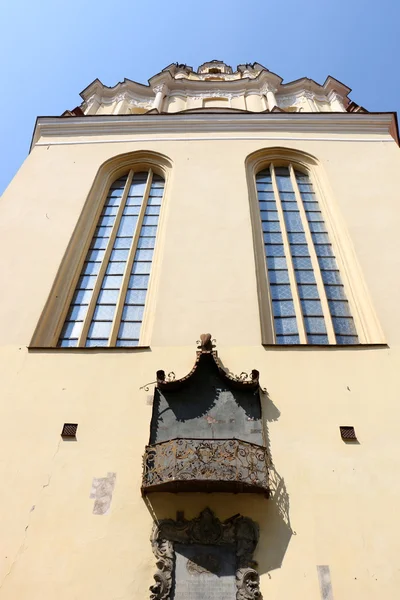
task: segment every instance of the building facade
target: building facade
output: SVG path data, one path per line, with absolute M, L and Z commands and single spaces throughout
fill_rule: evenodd
M 400 551 L 398 515 L 400 458 L 398 388 L 400 330 L 398 261 L 398 173 L 400 158 L 396 114 L 370 112 L 349 99 L 350 88 L 329 76 L 322 86 L 307 78 L 288 83 L 256 62 L 232 68 L 216 59 L 194 70 L 184 64 L 172 64 L 143 85 L 127 79 L 110 89 L 97 79 L 82 92 L 82 105 L 59 116 L 37 118 L 30 154 L 0 201 L 1 342 L 2 482 L 0 599 L 9 600 L 80 599 L 113 600 L 182 600 L 188 598 L 311 600 L 397 598 L 400 579 L 397 558 Z

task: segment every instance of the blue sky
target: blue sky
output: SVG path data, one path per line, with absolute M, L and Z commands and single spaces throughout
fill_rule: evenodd
M 107 85 L 113 85 L 125 77 L 144 83 L 153 75 L 172 62 L 182 62 L 196 67 L 203 62 L 217 58 L 235 67 L 238 63 L 259 62 L 288 81 L 307 75 L 322 84 L 327 75 L 332 75 L 353 89 L 350 97 L 371 111 L 400 111 L 399 40 L 400 4 L 399 0 L 383 0 L 367 3 L 360 0 L 284 0 L 248 0 L 244 2 L 217 0 L 192 3 L 179 0 L 143 2 L 121 0 L 117 3 L 90 0 L 80 3 L 68 3 L 57 0 L 39 0 L 35 1 L 3 0 L 0 12 L 2 25 L 0 40 L 0 74 L 3 89 L 0 98 L 0 194 L 5 188 L 27 156 L 36 115 L 57 115 L 80 104 L 79 94 L 96 76 Z

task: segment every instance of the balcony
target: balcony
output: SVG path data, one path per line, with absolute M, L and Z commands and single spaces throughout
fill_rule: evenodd
M 242 493 L 262 493 L 268 495 L 268 455 L 265 447 L 256 444 L 234 439 L 200 439 L 177 438 L 147 446 L 143 461 L 143 474 L 142 491 L 144 495 L 150 492 L 219 492 Z

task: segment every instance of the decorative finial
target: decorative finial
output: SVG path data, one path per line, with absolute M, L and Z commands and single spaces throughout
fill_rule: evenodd
M 157 381 L 159 381 L 164 382 L 166 378 L 165 371 L 163 370 L 158 370 L 156 373 Z
M 205 333 L 207 334 L 201 334 L 200 337 L 200 342 L 198 342 L 199 346 L 198 346 L 201 351 L 204 352 L 208 352 L 212 351 L 214 346 L 212 342 L 216 340 L 212 340 L 212 337 L 210 333 Z

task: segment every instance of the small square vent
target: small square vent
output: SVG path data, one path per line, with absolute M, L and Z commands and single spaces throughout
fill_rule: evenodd
M 340 432 L 342 440 L 346 441 L 357 441 L 357 439 L 354 428 L 353 426 L 340 426 Z
M 69 423 L 65 423 L 62 430 L 61 435 L 64 438 L 75 438 L 77 430 L 78 424 Z

